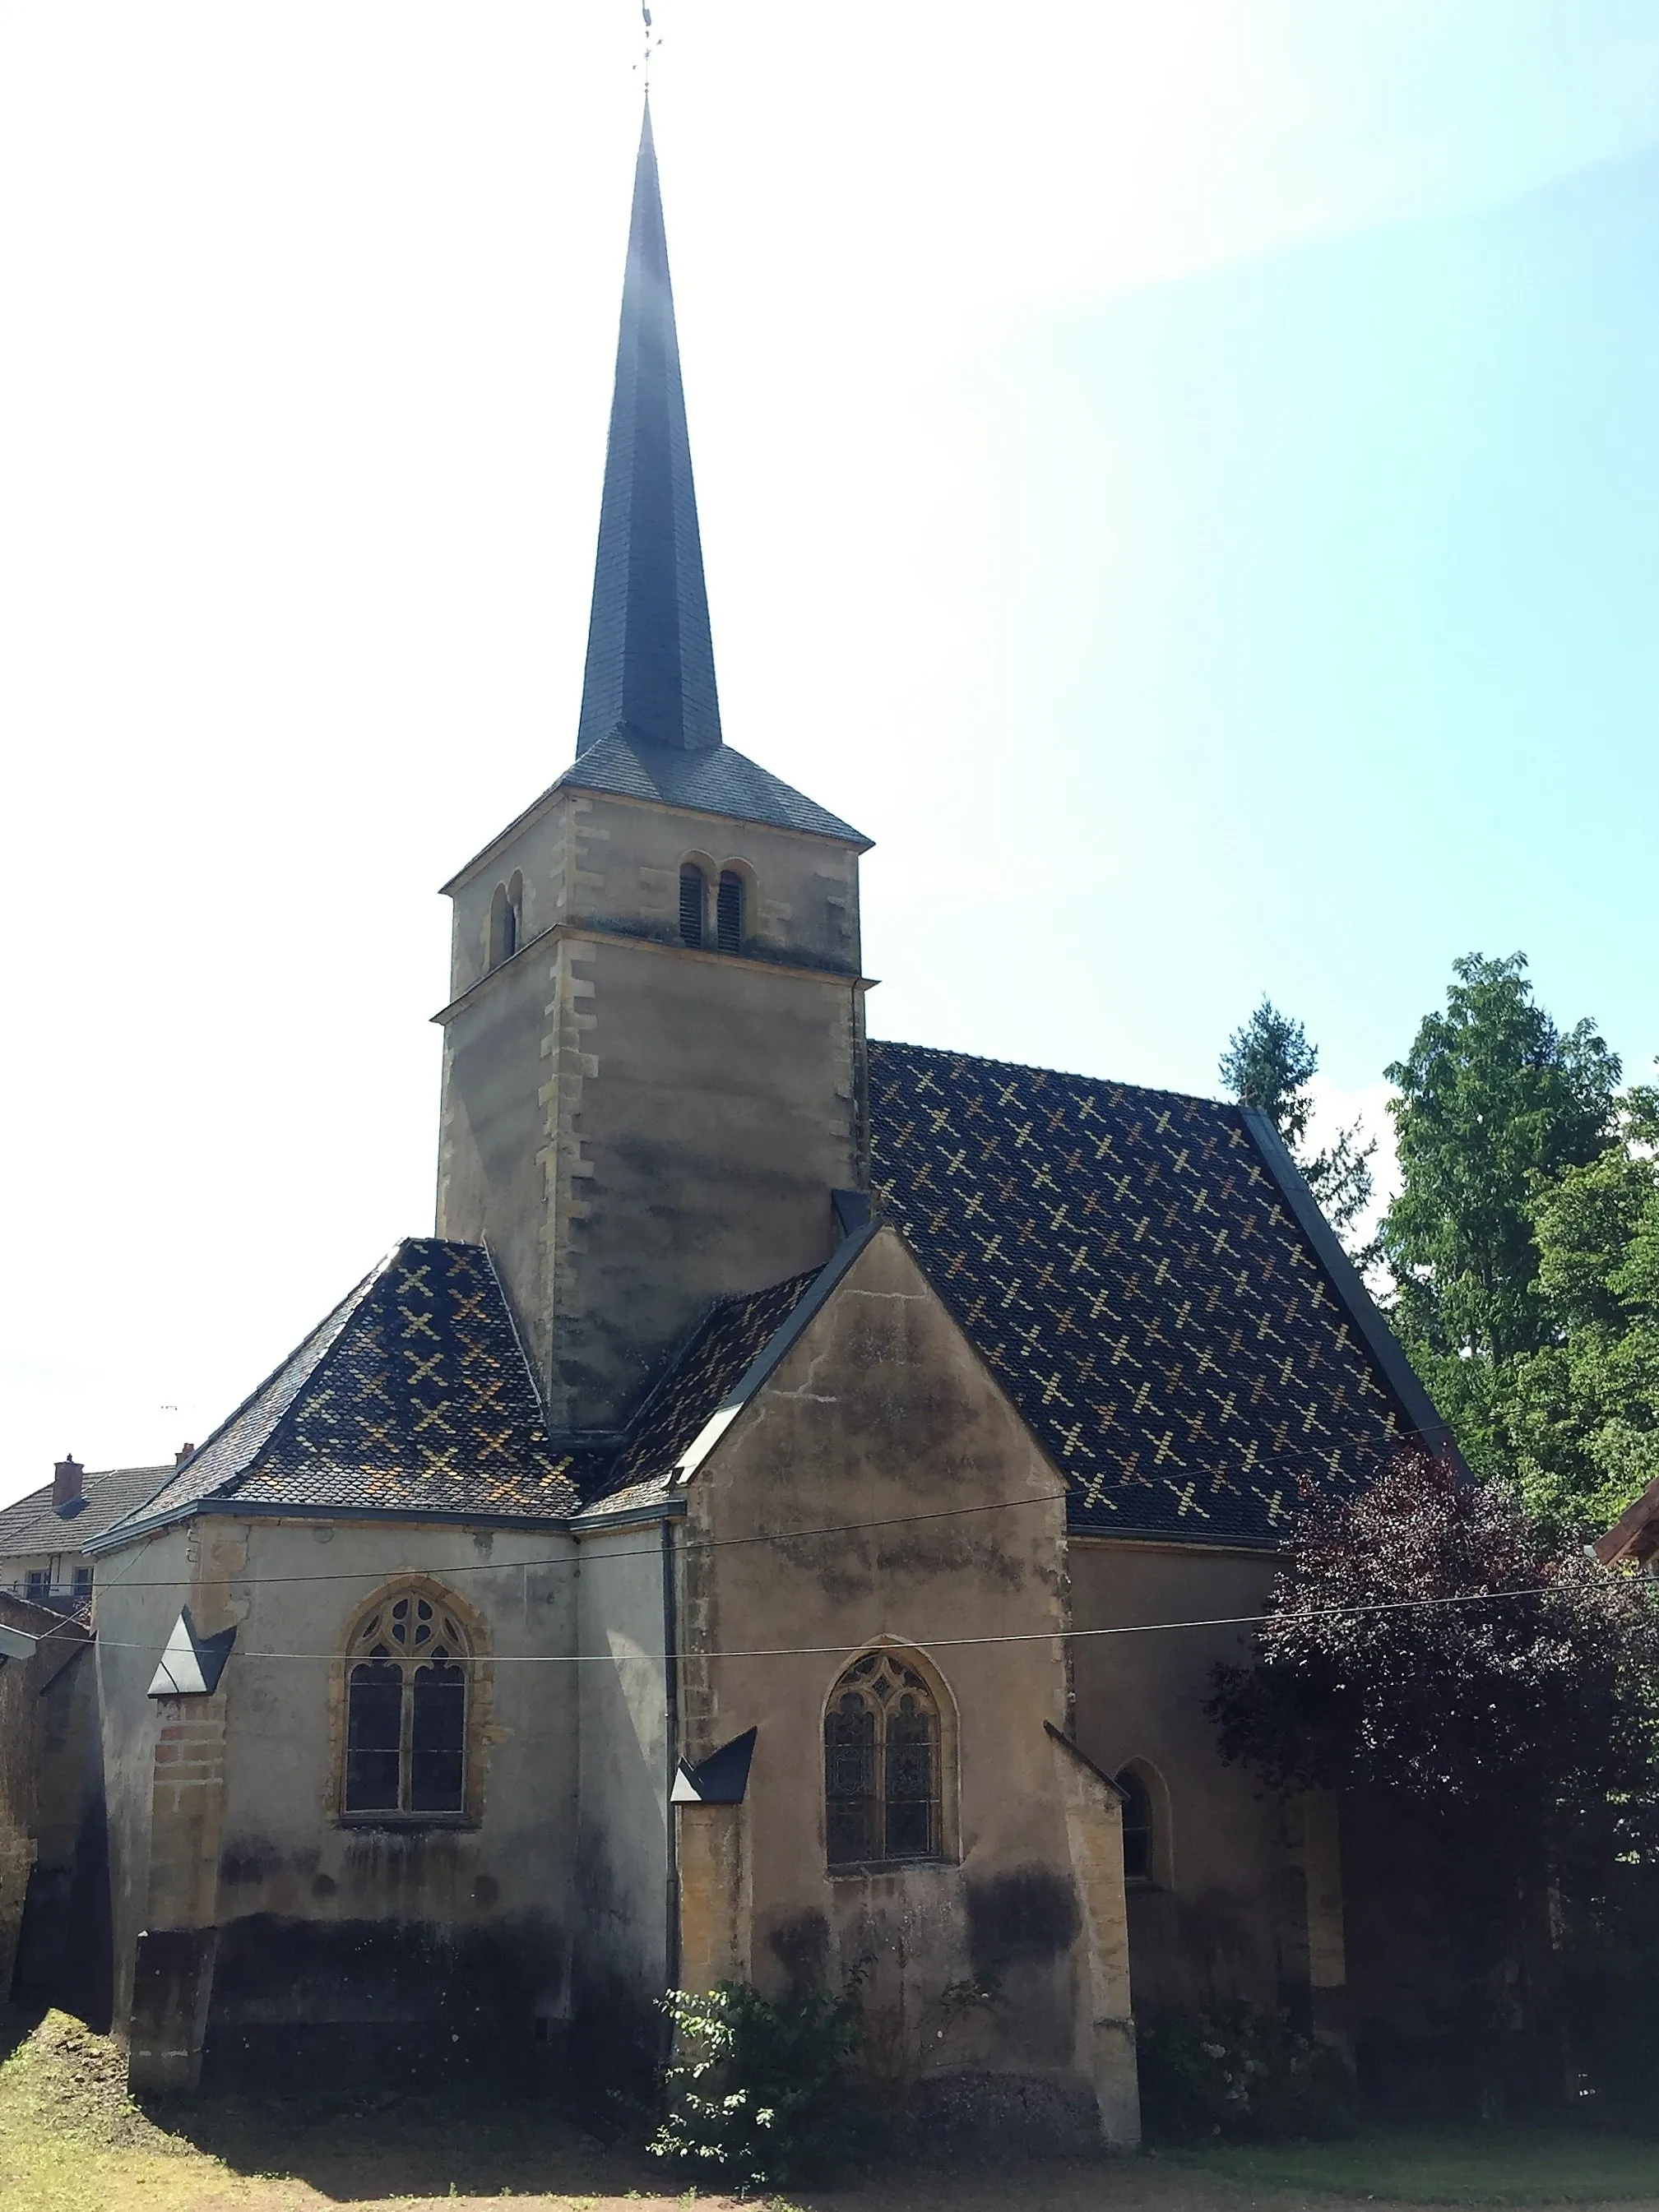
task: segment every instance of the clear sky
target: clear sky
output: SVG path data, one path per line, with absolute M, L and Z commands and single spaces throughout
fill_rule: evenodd
M 1268 990 L 1321 1043 L 1332 1110 L 1381 1108 L 1381 1078 L 1464 950 L 1529 952 L 1541 997 L 1565 1022 L 1593 1013 L 1636 1075 L 1659 1049 L 1655 849 L 1659 807 L 1659 9 L 1638 0 L 1116 0 L 1013 7 L 661 0 L 654 98 L 727 738 L 873 836 L 864 906 L 873 1032 L 1205 1091 L 1227 1033 Z M 10 996 L 0 1118 L 11 1197 L 0 1300 L 0 1498 L 34 1485 L 66 1449 L 94 1466 L 151 1460 L 207 1431 L 399 1234 L 430 1229 L 447 918 L 435 884 L 566 764 L 573 743 L 639 91 L 628 1 L 60 3 L 1 21 L 0 689 Z

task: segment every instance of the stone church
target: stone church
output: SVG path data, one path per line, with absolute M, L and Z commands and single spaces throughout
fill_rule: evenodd
M 859 1977 L 873 2047 L 899 2076 L 1072 2138 L 1136 2140 L 1135 2016 L 1237 1995 L 1349 2033 L 1340 1808 L 1316 1796 L 1280 1802 L 1219 1759 L 1202 1700 L 1261 1602 L 1302 1481 L 1340 1492 L 1366 1483 L 1407 1438 L 1444 1432 L 1269 1125 L 1233 1105 L 867 1037 L 858 903 L 866 836 L 723 740 L 655 157 L 647 111 L 638 156 L 580 718 L 571 764 L 454 876 L 434 1235 L 410 1237 L 370 1270 L 210 1438 L 86 1544 L 97 1586 L 82 1721 L 107 1873 L 110 2008 L 137 2085 L 168 2087 L 473 2067 L 647 2086 L 664 2049 L 663 1992 L 742 1978 L 766 1990 Z

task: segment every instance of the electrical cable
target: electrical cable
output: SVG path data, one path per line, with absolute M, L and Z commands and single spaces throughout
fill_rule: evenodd
M 1427 1610 L 1548 1595 L 1554 1585 L 1545 1584 L 1504 1591 L 1476 1592 L 1438 1598 L 1364 1601 L 1354 1605 L 1304 1608 L 1291 1612 L 1066 1629 L 908 1639 L 920 1650 L 1074 1641 L 1198 1629 L 1248 1626 L 1401 1610 Z M 701 1662 L 843 1656 L 867 1649 L 868 1638 L 854 1643 L 823 1646 L 750 1648 L 712 1651 L 701 1650 L 525 1654 L 447 1654 L 447 1663 L 491 1666 L 600 1663 L 614 1667 L 629 1663 L 670 1664 L 690 1659 Z M 246 1650 L 232 1654 L 245 1660 L 332 1663 L 343 1656 L 338 1650 L 308 1653 Z M 108 1650 L 153 1652 L 155 1644 L 109 1642 L 96 1638 Z
M 738 1537 L 690 1539 L 677 1547 L 684 1553 L 772 1543 L 781 1544 L 1039 1504 L 1068 1502 L 1072 1493 L 1068 1487 L 1062 1500 L 1049 1492 L 848 1523 L 830 1524 L 793 1531 L 773 1531 Z M 543 1567 L 575 1567 L 583 1562 L 566 1553 L 518 1561 L 482 1561 L 445 1566 L 444 1575 L 527 1570 Z M 270 1586 L 347 1580 L 360 1581 L 374 1571 L 335 1570 L 305 1574 L 257 1575 L 235 1577 L 240 1582 Z M 105 1586 L 126 1589 L 185 1588 L 192 1578 L 176 1577 L 143 1581 L 106 1577 Z M 634 1549 L 592 1554 L 586 1564 L 658 1556 L 655 1544 Z M 280 1507 L 249 1502 L 248 1518 L 282 1517 Z M 1158 1531 L 1125 1530 L 1123 1540 L 1159 1541 Z M 1415 1430 L 1396 1431 L 1407 1443 L 1444 1430 Z M 1199 1479 L 1226 1471 L 1182 1467 L 1182 1472 Z M 348 1506 L 333 1516 L 337 1523 L 351 1523 L 354 1516 Z M 1112 1535 L 1108 1529 L 1071 1531 L 1067 1534 Z M 511 1528 L 491 1523 L 490 1534 L 513 1534 Z M 421 1514 L 416 1507 L 408 1511 L 408 1522 L 419 1522 Z M 573 1540 L 582 1541 L 584 1533 L 595 1532 L 572 1532 Z M 177 1527 L 187 1516 L 181 1510 L 179 1522 L 166 1524 Z M 305 1526 L 304 1519 L 295 1517 L 293 1526 Z M 377 1519 L 374 1527 L 392 1525 Z M 463 1534 L 467 1525 L 464 1520 L 459 1526 Z M 200 1504 L 216 1502 L 208 1497 Z

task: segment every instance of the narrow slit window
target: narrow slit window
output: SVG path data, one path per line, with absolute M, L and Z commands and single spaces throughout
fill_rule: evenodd
M 1155 1820 L 1152 1794 L 1144 1778 L 1132 1765 L 1123 1769 L 1115 1777 L 1118 1788 L 1125 1793 L 1121 1814 L 1123 1871 L 1126 1881 L 1152 1881 L 1154 1869 Z
M 744 946 L 744 885 L 742 877 L 728 870 L 720 877 L 717 896 L 717 949 L 723 953 L 741 954 Z
M 688 946 L 700 947 L 703 945 L 706 899 L 706 884 L 702 871 L 689 864 L 681 870 L 679 894 L 679 932 L 681 942 Z

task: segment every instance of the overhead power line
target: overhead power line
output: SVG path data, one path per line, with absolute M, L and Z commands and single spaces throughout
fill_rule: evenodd
M 1198 1629 L 1249 1626 L 1405 1610 L 1428 1610 L 1496 1602 L 1548 1594 L 1553 1586 L 1546 1584 L 1504 1591 L 1486 1591 L 1437 1598 L 1364 1601 L 1351 1606 L 1302 1608 L 1296 1611 L 1075 1628 L 908 1639 L 915 1649 L 930 1653 L 939 1650 L 1085 1640 Z M 839 1656 L 868 1649 L 868 1638 L 851 1643 L 813 1646 L 738 1648 L 712 1651 L 695 1648 L 670 1652 L 601 1652 L 447 1655 L 446 1662 L 476 1666 L 674 1663 L 685 1659 L 708 1661 Z M 337 1662 L 344 1655 L 333 1650 L 317 1652 L 240 1650 L 232 1655 L 247 1660 L 308 1663 Z M 152 1644 L 109 1643 L 106 1649 L 149 1652 L 159 1649 Z
M 765 1544 L 785 1544 L 1042 1504 L 1066 1504 L 1071 1492 L 1058 1496 L 1047 1492 L 845 1523 L 828 1524 L 791 1531 L 765 1531 L 743 1536 L 688 1539 L 675 1547 L 682 1554 Z M 538 1568 L 574 1568 L 585 1563 L 581 1558 L 565 1553 L 520 1560 L 464 1562 L 443 1567 L 444 1577 L 466 1573 L 518 1571 Z M 233 1575 L 230 1580 L 261 1586 L 374 1579 L 377 1569 L 323 1571 L 316 1573 Z M 125 1589 L 189 1588 L 192 1577 L 171 1577 L 143 1581 L 106 1574 L 101 1586 Z M 589 1554 L 586 1565 L 659 1555 L 659 1546 L 655 1545 Z M 1160 1531 L 1125 1528 L 1123 1540 L 1158 1541 Z M 251 1519 L 279 1509 L 249 1503 L 248 1515 Z M 1407 1445 L 1429 1432 L 1413 1429 L 1398 1432 Z M 572 1541 L 585 1541 L 604 1531 L 573 1532 Z M 1211 1475 L 1229 1471 L 1182 1468 L 1182 1473 Z M 337 1516 L 336 1525 L 353 1523 L 349 1507 Z M 496 1522 L 489 1528 L 491 1535 L 514 1532 Z M 1112 1535 L 1108 1529 L 1073 1531 L 1068 1534 Z M 410 1525 L 419 1522 L 418 1511 L 410 1510 Z M 465 1521 L 457 1525 L 457 1534 L 467 1533 Z M 391 1522 L 376 1521 L 375 1527 L 390 1527 Z M 306 1522 L 297 1519 L 291 1525 L 302 1528 Z

